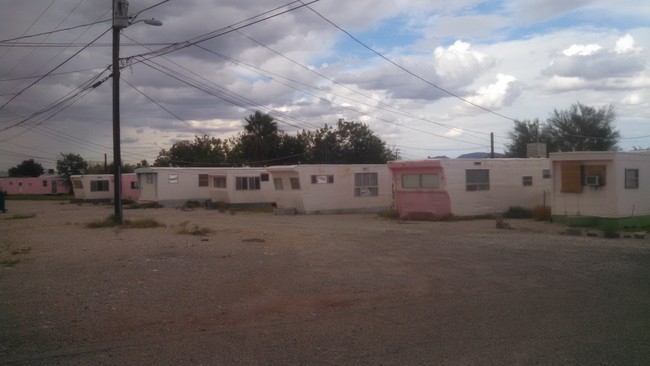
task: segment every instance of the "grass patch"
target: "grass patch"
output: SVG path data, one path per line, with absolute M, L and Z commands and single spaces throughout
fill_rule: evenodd
M 518 206 L 513 206 L 508 209 L 503 215 L 504 218 L 519 219 L 526 219 L 533 218 L 533 213 L 531 210 Z
M 198 201 L 194 200 L 187 200 L 180 208 L 180 210 L 185 211 L 190 211 L 196 208 L 206 207 L 205 206 L 205 205 Z
M 206 227 L 200 228 L 196 225 L 190 225 L 189 221 L 185 221 L 179 224 L 180 228 L 176 233 L 182 235 L 187 235 L 204 236 L 209 234 L 214 233 L 214 230 Z
M 13 267 L 17 264 L 21 262 L 21 260 L 19 259 L 9 259 L 5 260 L 1 260 L 0 262 L 0 266 L 7 267 Z
M 94 229 L 99 228 L 107 228 L 112 227 L 119 226 L 123 228 L 133 228 L 137 229 L 144 228 L 150 228 L 165 227 L 165 225 L 153 219 L 123 220 L 122 225 L 119 225 L 115 222 L 114 215 L 109 215 L 108 217 L 102 220 L 95 220 L 90 222 L 85 225 L 88 228 Z
M 111 215 L 106 218 L 102 220 L 95 220 L 90 222 L 85 225 L 88 228 L 94 229 L 99 228 L 107 228 L 117 226 L 117 224 L 115 221 L 114 215 Z
M 551 213 L 551 207 L 545 206 L 537 206 L 533 208 L 532 215 L 535 220 L 540 221 L 551 221 L 552 218 Z
M 399 212 L 396 210 L 385 210 L 377 213 L 378 216 L 382 218 L 389 219 L 399 219 Z
M 28 214 L 15 214 L 11 216 L 4 218 L 4 220 L 12 220 L 23 219 L 27 219 L 32 218 L 36 216 L 36 214 L 32 213 Z
M 156 202 L 135 203 L 135 202 L 122 207 L 125 209 L 143 209 L 158 208 L 162 208 L 165 207 Z
M 123 226 L 129 228 L 138 228 L 136 229 L 145 228 L 150 228 L 165 227 L 165 225 L 153 219 L 149 219 L 145 218 L 144 219 L 132 220 L 134 221 L 126 220 L 123 225 Z
M 6 194 L 5 199 L 9 201 L 68 201 L 74 199 L 74 195 L 69 194 L 57 195 L 18 195 L 12 194 L 7 196 Z
M 22 248 L 17 248 L 11 249 L 10 253 L 13 255 L 22 255 L 30 253 L 32 249 L 31 247 L 24 247 Z

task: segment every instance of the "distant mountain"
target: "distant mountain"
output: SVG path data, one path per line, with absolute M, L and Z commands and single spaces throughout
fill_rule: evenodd
M 488 152 L 476 152 L 474 153 L 470 153 L 461 155 L 456 158 L 458 159 L 483 159 L 490 158 L 490 153 Z M 505 154 L 499 153 L 494 153 L 494 157 L 497 158 L 506 158 Z

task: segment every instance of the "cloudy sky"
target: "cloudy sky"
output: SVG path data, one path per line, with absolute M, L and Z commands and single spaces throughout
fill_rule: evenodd
M 121 84 L 122 157 L 125 162 L 153 161 L 161 149 L 198 134 L 229 138 L 242 130 L 243 119 L 257 110 L 273 115 L 285 132 L 322 127 L 342 119 L 365 122 L 406 160 L 442 155 L 453 157 L 470 152 L 489 151 L 491 131 L 495 136 L 495 151 L 503 152 L 514 119 L 546 119 L 554 109 L 566 109 L 577 102 L 596 107 L 615 105 L 622 150 L 650 146 L 650 2 L 635 0 L 513 0 L 491 1 L 463 0 L 322 0 L 313 2 L 282 0 L 171 0 L 142 12 L 135 20 L 155 18 L 165 23 L 157 28 L 138 21 L 122 31 L 120 57 L 125 58 Z M 90 161 L 112 160 L 112 84 L 108 67 L 111 62 L 111 0 L 8 0 L 0 16 L 0 172 L 30 157 L 51 169 L 60 153 L 77 152 Z M 135 14 L 154 5 L 162 0 L 130 0 L 129 14 Z

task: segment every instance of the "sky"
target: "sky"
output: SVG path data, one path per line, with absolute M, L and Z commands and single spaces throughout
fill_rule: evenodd
M 153 162 L 160 152 L 176 142 L 206 135 L 227 139 L 243 131 L 244 119 L 258 110 L 277 119 L 280 129 L 290 134 L 334 124 L 340 119 L 365 123 L 406 161 L 490 151 L 490 133 L 494 134 L 495 152 L 504 152 L 514 120 L 546 120 L 554 110 L 565 110 L 577 102 L 598 108 L 614 105 L 621 151 L 650 147 L 650 2 L 634 0 L 516 0 L 486 1 L 464 0 L 321 0 L 317 1 L 265 0 L 130 0 L 128 13 L 135 16 L 134 23 L 121 31 L 120 119 L 122 160 L 127 163 Z M 8 0 L 0 13 L 0 173 L 30 158 L 51 169 L 63 153 L 75 153 L 92 162 L 113 161 L 111 57 L 112 53 L 111 0 Z M 158 28 L 141 21 L 154 18 L 163 22 Z

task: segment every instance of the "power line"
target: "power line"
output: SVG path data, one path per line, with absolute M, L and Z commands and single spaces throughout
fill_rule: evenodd
M 305 7 L 336 28 L 347 35 L 353 40 L 362 46 L 403 71 L 429 85 L 445 93 L 466 103 L 493 114 L 509 120 L 513 121 L 516 119 L 509 117 L 485 107 L 481 106 L 466 99 L 427 80 L 390 59 L 378 51 L 367 45 L 347 31 L 336 24 L 312 8 L 307 4 L 303 3 Z M 302 3 L 302 0 L 298 1 Z
M 31 35 L 17 37 L 8 39 L 0 40 L 0 43 L 8 43 L 11 45 L 14 45 L 14 43 L 9 43 L 10 42 L 22 39 L 36 37 L 45 35 L 49 35 L 61 32 L 75 29 L 94 25 L 112 21 L 112 17 L 111 19 L 102 20 L 80 25 L 49 31 Z M 19 43 L 15 45 L 20 45 Z
M 386 109 L 375 106 L 369 105 L 374 108 L 381 109 L 389 112 L 423 121 L 447 128 L 457 129 L 458 127 L 438 122 L 432 121 L 428 119 L 414 115 L 405 111 L 403 111 L 387 103 L 361 92 L 337 81 L 307 66 L 300 63 L 276 50 L 240 31 L 236 32 L 253 42 L 265 48 L 279 56 L 308 71 L 318 76 L 350 91 L 354 93 L 362 96 L 380 104 L 388 107 L 391 109 Z M 486 133 L 471 130 L 463 130 L 484 135 Z M 358 101 L 355 102 L 364 104 L 366 103 Z M 479 138 L 485 138 L 483 137 L 473 136 Z M 257 68 L 255 66 L 249 65 L 254 68 Z
M 46 66 L 53 60 L 63 53 L 69 46 L 64 48 L 57 53 L 53 56 L 40 67 L 34 73 L 38 72 Z M 80 0 L 77 4 L 63 20 L 57 26 L 57 27 L 65 21 L 84 0 Z M 87 32 L 93 27 L 91 25 L 78 35 L 73 41 L 73 42 L 77 40 L 83 36 Z M 30 53 L 23 58 L 23 60 L 29 57 L 36 49 L 32 49 Z M 101 18 L 108 13 L 111 9 L 110 8 L 103 13 L 99 18 Z M 22 61 L 22 60 L 17 63 L 18 66 Z M 21 84 L 22 83 L 18 83 L 17 86 Z
M 353 108 L 337 104 L 330 101 L 326 101 L 330 103 L 357 113 L 371 117 L 381 121 L 399 126 L 399 127 L 408 129 L 434 136 L 438 137 L 475 145 L 484 146 L 479 144 L 466 141 L 451 137 L 436 134 L 426 131 L 409 126 L 400 124 L 392 121 L 375 116 L 372 116 L 357 110 Z M 311 95 L 317 98 L 323 99 L 319 97 L 304 91 L 301 92 Z
M 128 57 L 124 61 L 125 63 L 129 63 L 135 58 L 141 58 L 140 62 L 156 57 L 160 57 L 166 54 L 180 50 L 209 40 L 265 21 L 317 2 L 321 0 L 313 0 L 307 3 L 297 0 L 278 7 L 234 24 L 230 26 L 221 28 L 216 30 L 183 42 L 179 42 L 161 49 L 147 53 Z M 301 3 L 301 5 L 270 15 L 262 17 L 262 15 L 272 13 L 279 9 L 284 8 L 295 3 Z M 236 24 L 240 24 L 245 22 L 245 24 L 235 27 Z M 257 18 L 261 19 L 253 20 Z
M 11 98 L 0 107 L 0 111 L 7 105 L 20 95 L 33 86 L 63 65 L 73 58 L 85 49 L 85 47 L 79 50 L 72 55 L 47 73 L 23 89 Z M 112 28 L 108 28 L 108 29 L 93 40 L 88 44 L 91 44 L 106 34 Z
M 44 9 L 41 13 L 23 33 L 24 36 L 40 19 L 54 3 L 57 0 L 52 0 L 45 10 Z M 11 49 L 10 47 L 1 57 L 0 55 L 0 61 Z
M 181 122 L 193 129 L 195 129 L 200 132 L 204 135 L 209 135 L 207 132 L 193 126 L 191 124 L 172 112 L 150 97 L 142 91 L 127 81 L 127 80 L 120 78 L 123 81 L 132 88 L 139 93 L 163 110 Z

